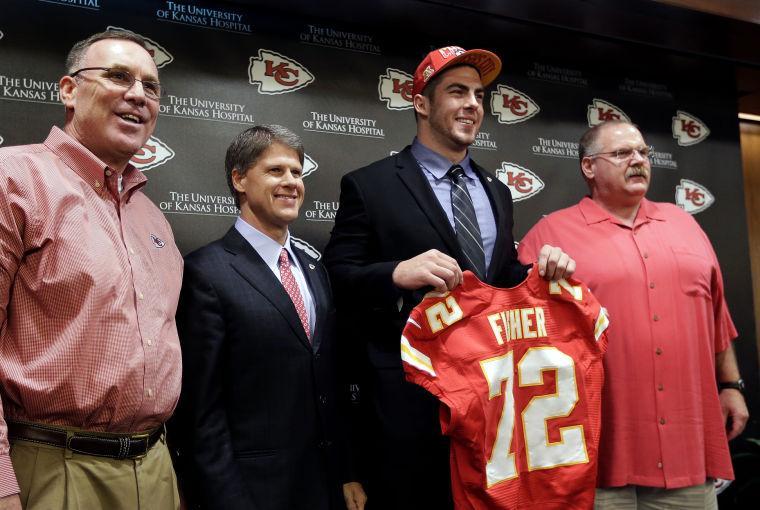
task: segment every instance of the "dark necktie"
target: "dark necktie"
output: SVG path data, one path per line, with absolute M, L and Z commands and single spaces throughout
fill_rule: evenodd
M 486 276 L 485 255 L 481 234 L 471 196 L 466 187 L 463 167 L 454 164 L 448 171 L 446 175 L 451 181 L 451 199 L 457 240 L 469 264 L 465 269 L 471 269 L 482 281 Z
M 308 316 L 300 290 L 293 274 L 290 268 L 289 256 L 287 250 L 283 248 L 280 254 L 279 261 L 279 267 L 282 283 L 287 293 L 292 300 L 307 337 L 311 341 L 311 336 Z

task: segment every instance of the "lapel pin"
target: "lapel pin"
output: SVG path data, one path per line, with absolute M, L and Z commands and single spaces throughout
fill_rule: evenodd
M 309 264 L 309 268 L 312 270 L 316 269 L 315 268 L 315 265 L 313 264 Z
M 486 176 L 488 182 L 492 182 L 492 178 L 487 176 L 487 178 Z

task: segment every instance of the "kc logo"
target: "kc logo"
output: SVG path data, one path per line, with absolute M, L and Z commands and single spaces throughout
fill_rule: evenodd
M 711 206 L 715 201 L 713 194 L 706 188 L 700 184 L 694 181 L 686 179 L 681 179 L 680 184 L 676 188 L 675 198 L 676 204 L 690 214 L 696 214 L 703 211 Z
M 144 146 L 132 157 L 130 161 L 135 167 L 141 171 L 146 171 L 161 165 L 172 159 L 175 155 L 174 151 L 167 145 L 156 137 L 151 136 Z
M 511 192 L 513 201 L 515 202 L 527 199 L 539 193 L 545 186 L 544 182 L 534 173 L 530 170 L 514 163 L 506 162 L 502 162 L 502 166 L 495 171 L 496 177 L 503 183 L 508 186 Z
M 304 154 L 304 161 L 302 175 L 302 179 L 313 173 L 318 169 L 318 163 L 312 158 L 308 154 Z
M 379 99 L 385 102 L 388 109 L 393 110 L 405 110 L 413 107 L 412 99 L 413 83 L 413 77 L 407 73 L 394 68 L 388 67 L 385 74 L 379 76 L 378 89 Z
M 672 131 L 673 137 L 677 139 L 678 146 L 687 146 L 694 145 L 701 142 L 709 136 L 710 131 L 702 121 L 693 115 L 684 111 L 678 110 L 676 116 L 672 118 Z
M 605 100 L 594 98 L 592 104 L 588 105 L 587 110 L 587 116 L 588 126 L 592 127 L 611 120 L 622 120 L 630 122 L 630 119 L 621 109 Z
M 157 68 L 161 68 L 167 65 L 173 61 L 174 57 L 165 49 L 162 46 L 151 39 L 124 28 L 113 26 L 108 26 L 107 30 L 119 31 L 138 35 L 146 41 L 149 52 L 153 58 Z
M 317 260 L 321 259 L 322 255 L 317 249 L 307 242 L 301 239 L 291 235 L 290 240 L 294 245 L 307 253 L 308 255 Z
M 258 86 L 258 92 L 262 94 L 281 94 L 295 91 L 305 87 L 315 81 L 315 77 L 303 65 L 292 59 L 271 50 L 259 49 L 257 57 L 250 57 L 248 72 L 250 84 Z
M 516 89 L 505 85 L 499 84 L 496 90 L 491 92 L 491 112 L 497 117 L 499 122 L 505 124 L 512 124 L 526 121 L 539 113 L 541 107 L 526 94 Z

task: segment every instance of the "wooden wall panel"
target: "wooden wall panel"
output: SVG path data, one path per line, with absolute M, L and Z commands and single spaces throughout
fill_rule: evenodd
M 742 158 L 744 175 L 744 187 L 748 229 L 751 264 L 753 286 L 755 317 L 757 324 L 760 317 L 760 123 L 748 122 L 741 122 L 740 125 Z M 756 339 L 760 352 L 760 326 L 756 330 Z

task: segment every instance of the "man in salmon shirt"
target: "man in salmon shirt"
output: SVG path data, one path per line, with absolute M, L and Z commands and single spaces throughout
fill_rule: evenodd
M 604 360 L 606 379 L 603 395 L 598 484 L 595 509 L 670 508 L 718 508 L 712 479 L 734 477 L 727 442 L 741 433 L 748 419 L 741 380 L 731 342 L 737 335 L 727 307 L 719 264 L 707 236 L 691 216 L 673 204 L 652 202 L 645 198 L 652 177 L 648 147 L 637 127 L 625 121 L 610 121 L 589 129 L 580 140 L 579 153 L 582 174 L 591 192 L 576 205 L 549 215 L 537 223 L 519 244 L 519 259 L 531 262 L 543 243 L 560 244 L 577 263 L 576 277 L 585 282 L 610 314 L 609 346 Z

